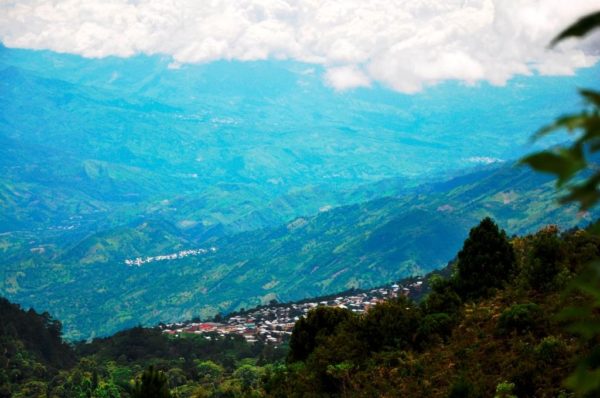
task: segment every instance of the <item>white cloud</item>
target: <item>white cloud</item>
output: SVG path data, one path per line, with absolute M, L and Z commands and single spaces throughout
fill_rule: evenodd
M 570 41 L 551 51 L 545 46 L 556 33 L 580 16 L 598 8 L 598 0 L 375 0 L 240 0 L 236 1 L 154 0 L 4 0 L 0 2 L 0 40 L 8 47 L 42 49 L 79 54 L 88 57 L 120 56 L 127 57 L 140 53 L 171 55 L 173 68 L 186 63 L 202 63 L 220 59 L 235 60 L 290 59 L 323 65 L 326 69 L 325 81 L 337 89 L 367 86 L 376 81 L 402 92 L 417 92 L 425 86 L 451 79 L 472 83 L 482 80 L 501 85 L 513 76 L 537 73 L 555 75 L 573 74 L 576 68 L 592 65 L 597 59 L 598 48 L 584 42 Z
M 503 162 L 503 160 L 498 158 L 483 156 L 474 156 L 476 157 L 471 157 L 467 159 L 468 162 L 486 164 L 491 164 L 496 163 Z
M 354 66 L 343 66 L 341 67 L 333 67 L 328 69 L 325 76 L 326 82 L 333 87 L 339 90 L 343 90 L 360 87 L 368 87 L 370 84 L 369 77 Z

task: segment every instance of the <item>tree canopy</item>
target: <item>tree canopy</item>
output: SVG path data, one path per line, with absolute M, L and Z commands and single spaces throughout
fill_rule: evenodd
M 510 275 L 515 265 L 515 255 L 504 230 L 500 229 L 491 218 L 487 217 L 482 220 L 479 225 L 471 230 L 458 255 L 458 278 L 460 282 L 458 287 L 463 296 L 467 298 L 474 298 L 486 295 L 490 288 L 500 288 Z

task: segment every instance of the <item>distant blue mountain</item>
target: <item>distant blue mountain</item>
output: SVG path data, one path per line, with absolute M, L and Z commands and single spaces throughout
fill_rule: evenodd
M 149 214 L 127 223 L 97 232 L 83 223 L 73 230 L 45 231 L 41 236 L 37 231 L 2 234 L 0 238 L 5 256 L 4 279 L 0 287 L 4 295 L 17 302 L 51 312 L 63 320 L 69 338 L 78 339 L 97 334 L 103 335 L 141 323 L 147 325 L 165 321 L 175 321 L 251 307 L 274 299 L 286 301 L 333 293 L 353 287 L 370 287 L 443 267 L 455 256 L 471 227 L 484 217 L 491 216 L 511 233 L 529 233 L 548 223 L 557 223 L 563 228 L 586 224 L 598 217 L 598 212 L 579 214 L 575 206 L 562 206 L 557 203 L 554 186 L 550 177 L 537 174 L 523 167 L 504 166 L 489 168 L 448 180 L 405 189 L 399 194 L 323 211 L 313 216 L 300 217 L 278 226 L 205 239 L 175 225 L 164 215 Z M 191 249 L 203 249 L 198 254 L 169 257 Z
M 311 213 L 324 206 L 347 204 L 340 197 L 301 194 L 306 190 L 337 192 L 385 179 L 398 178 L 412 184 L 491 161 L 513 159 L 525 153 L 529 136 L 540 126 L 579 102 L 573 86 L 593 86 L 600 66 L 563 78 L 534 76 L 514 79 L 505 87 L 494 87 L 484 84 L 472 87 L 448 82 L 409 97 L 377 87 L 339 93 L 324 86 L 320 67 L 289 62 L 219 62 L 203 65 L 185 65 L 173 70 L 167 58 L 149 57 L 90 59 L 44 51 L 17 50 L 0 47 L 0 149 L 1 193 L 6 197 L 1 208 L 2 230 L 7 231 L 49 218 L 52 224 L 69 217 L 104 210 L 114 213 L 142 214 L 150 210 L 172 212 L 174 202 L 186 210 L 172 214 L 177 222 L 215 226 L 237 222 L 238 228 L 249 229 Z M 257 209 L 297 194 L 304 199 L 283 205 L 282 213 L 272 214 L 271 221 L 254 219 L 249 226 L 242 226 Z M 49 191 L 54 198 L 64 196 L 66 211 L 45 211 L 56 205 L 46 202 Z M 8 204 L 34 195 L 42 203 L 40 207 Z M 74 197 L 82 209 L 74 211 L 69 198 Z
M 461 242 L 468 227 L 484 214 L 496 214 L 513 231 L 528 231 L 555 217 L 568 226 L 580 221 L 571 209 L 563 213 L 551 207 L 552 199 L 547 182 L 528 177 L 518 196 L 521 206 L 513 209 L 512 174 L 502 176 L 502 191 L 489 180 L 477 185 L 472 176 L 513 160 L 531 150 L 527 140 L 537 128 L 579 104 L 574 86 L 595 87 L 600 65 L 569 77 L 517 77 L 505 87 L 444 83 L 409 97 L 378 87 L 339 93 L 323 85 L 323 69 L 311 65 L 280 61 L 228 62 L 173 67 L 167 57 L 147 57 L 91 59 L 43 51 L 0 49 L 0 269 L 3 274 L 0 295 L 52 310 L 67 323 L 71 337 L 94 331 L 104 333 L 135 323 L 231 309 L 272 297 L 297 298 L 301 292 L 316 294 L 356 285 L 366 285 L 443 265 Z M 152 279 L 126 274 L 122 261 L 131 257 L 161 255 L 217 243 L 225 249 L 207 259 L 187 258 L 181 275 L 160 274 L 160 292 L 153 291 Z M 431 182 L 469 174 L 466 183 L 439 192 L 419 191 Z M 117 319 L 110 319 L 109 307 L 131 299 L 137 309 L 119 307 Z M 428 248 L 432 238 L 448 235 L 448 242 Z M 206 276 L 197 274 L 200 263 L 208 269 Z M 540 145 L 550 145 L 565 138 L 559 136 Z M 269 250 L 264 250 L 258 242 L 269 242 Z M 462 209 L 465 201 L 479 204 Z M 72 309 L 64 305 L 78 297 Z M 155 295 L 158 305 L 149 305 Z

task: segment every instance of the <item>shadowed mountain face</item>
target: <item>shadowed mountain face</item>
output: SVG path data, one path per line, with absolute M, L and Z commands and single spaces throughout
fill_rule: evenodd
M 578 101 L 571 89 L 574 80 L 587 87 L 596 75 L 597 67 L 570 79 L 520 78 L 504 88 L 443 84 L 416 96 L 399 95 L 377 88 L 340 93 L 323 86 L 321 69 L 290 62 L 217 63 L 168 69 L 168 60 L 157 57 L 91 60 L 48 52 L 0 49 L 0 250 L 1 294 L 21 303 L 50 311 L 63 321 L 71 339 L 109 333 L 123 327 L 231 310 L 276 298 L 282 300 L 320 294 L 355 286 L 370 286 L 444 265 L 455 253 L 470 227 L 485 215 L 492 214 L 510 232 L 529 231 L 550 220 L 569 225 L 580 222 L 571 208 L 559 212 L 552 204 L 550 187 L 545 179 L 506 166 L 495 168 L 480 165 L 520 157 L 531 131 Z M 213 247 L 217 250 L 148 262 L 139 267 L 127 267 L 125 261 Z

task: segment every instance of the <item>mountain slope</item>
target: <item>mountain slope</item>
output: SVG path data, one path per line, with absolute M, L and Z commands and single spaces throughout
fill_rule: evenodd
M 207 315 L 255 305 L 272 299 L 289 300 L 329 293 L 352 287 L 368 287 L 442 267 L 454 256 L 472 225 L 489 214 L 511 233 L 522 233 L 534 230 L 551 221 L 566 227 L 592 220 L 592 214 L 580 219 L 574 207 L 558 207 L 555 203 L 554 187 L 549 179 L 524 169 L 506 165 L 481 171 L 444 182 L 424 185 L 400 195 L 332 209 L 310 217 L 301 217 L 282 226 L 201 241 L 179 234 L 180 230 L 166 220 L 144 221 L 87 236 L 71 244 L 55 242 L 54 251 L 36 252 L 5 280 L 3 288 L 11 299 L 42 309 L 49 309 L 64 322 L 69 338 L 86 337 L 92 332 L 106 334 L 124 327 Z M 150 262 L 138 267 L 125 266 L 124 261 L 129 258 L 170 254 L 185 249 L 208 248 L 215 246 L 216 252 L 170 260 Z
M 450 170 L 457 170 L 495 159 L 514 159 L 529 149 L 524 146 L 530 131 L 579 101 L 568 79 L 548 82 L 541 77 L 512 83 L 501 91 L 491 87 L 477 89 L 443 84 L 421 95 L 403 96 L 379 88 L 340 93 L 322 85 L 322 71 L 302 64 L 282 62 L 221 62 L 170 69 L 168 60 L 159 57 L 89 59 L 44 51 L 10 49 L 0 46 L 0 232 L 38 229 L 36 233 L 56 226 L 81 228 L 68 221 L 78 215 L 92 224 L 91 233 L 127 223 L 136 217 L 156 213 L 186 227 L 194 225 L 230 233 L 275 226 L 300 215 L 316 213 L 320 208 L 357 203 L 338 193 L 389 178 L 420 181 Z M 588 87 L 596 81 L 596 69 L 579 73 L 575 80 Z M 553 100 L 558 94 L 564 99 L 562 105 Z M 511 115 L 496 112 L 509 107 Z

